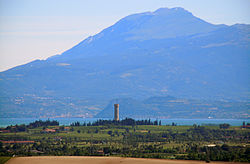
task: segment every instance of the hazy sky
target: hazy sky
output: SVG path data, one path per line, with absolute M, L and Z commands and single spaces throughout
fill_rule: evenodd
M 120 19 L 131 14 L 149 11 L 153 11 L 161 7 L 182 7 L 191 12 L 196 16 L 211 23 L 218 24 L 224 24 L 231 25 L 237 23 L 243 23 L 250 24 L 250 0 L 0 0 L 0 71 L 2 71 L 18 65 L 26 63 L 36 59 L 45 59 L 50 56 L 61 53 L 78 43 L 90 35 L 94 35 L 103 29 L 113 24 Z

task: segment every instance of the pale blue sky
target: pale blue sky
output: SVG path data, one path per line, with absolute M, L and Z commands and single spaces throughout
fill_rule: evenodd
M 191 12 L 196 16 L 211 23 L 218 24 L 224 24 L 231 25 L 237 23 L 243 23 L 250 24 L 250 0 L 0 0 L 0 71 L 22 64 L 29 62 L 36 59 L 45 59 L 50 56 L 61 53 L 79 42 L 90 35 L 94 35 L 103 29 L 113 24 L 120 19 L 130 14 L 156 10 L 161 7 L 182 7 Z

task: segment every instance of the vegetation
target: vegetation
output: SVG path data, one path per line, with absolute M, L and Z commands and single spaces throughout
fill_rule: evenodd
M 230 126 L 230 124 L 229 124 L 223 123 L 225 124 L 221 124 L 218 126 L 222 129 L 228 129 Z
M 3 164 L 8 161 L 11 157 L 0 156 L 0 164 Z
M 45 121 L 40 120 L 33 122 L 28 125 L 23 124 L 19 125 L 11 126 L 13 125 L 9 126 L 8 126 L 3 130 L 7 130 L 11 132 L 24 132 L 28 130 L 29 129 L 41 127 L 50 126 L 58 126 L 59 124 L 59 122 L 58 121 L 54 121 L 53 119 L 53 121 L 47 120 Z
M 101 120 L 91 123 L 82 123 L 77 122 L 68 127 L 41 123 L 36 122 L 41 126 L 31 126 L 27 125 L 25 131 L 6 132 L 0 133 L 0 156 L 11 156 L 15 155 L 19 156 L 48 155 L 91 156 L 99 155 L 104 156 L 116 156 L 131 157 L 150 158 L 173 159 L 201 160 L 208 161 L 231 161 L 250 162 L 250 147 L 249 142 L 250 130 L 246 128 L 230 126 L 226 128 L 221 128 L 221 125 L 217 126 L 199 126 L 195 125 L 191 126 L 164 125 L 160 125 L 160 121 L 154 122 L 147 120 L 136 121 L 128 118 L 121 121 Z M 5 142 L 8 141 L 29 141 L 28 143 L 16 142 Z
M 141 125 L 161 125 L 161 121 L 156 120 L 154 121 L 149 120 L 151 119 L 145 120 L 135 120 L 131 118 L 125 118 L 125 119 L 120 121 L 119 119 L 119 121 L 111 120 L 104 120 L 100 119 L 92 123 L 91 122 L 87 123 L 85 122 L 81 125 L 84 126 L 99 126 L 116 125 L 121 125 L 119 126 L 126 125 L 130 126 Z M 74 122 L 76 123 L 72 123 L 71 126 L 81 126 L 80 122 Z

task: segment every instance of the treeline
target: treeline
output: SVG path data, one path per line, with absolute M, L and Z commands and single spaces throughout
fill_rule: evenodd
M 126 119 L 115 121 L 117 120 L 104 120 L 100 119 L 94 122 L 90 122 L 86 123 L 87 122 L 82 123 L 82 124 L 78 121 L 70 124 L 70 126 L 105 126 L 109 125 L 126 126 L 144 125 L 157 125 L 161 126 L 162 124 L 161 120 L 157 120 L 153 121 L 151 119 L 139 120 L 135 120 L 131 118 L 124 118 Z M 223 124 L 221 124 L 217 125 L 221 129 L 227 129 L 232 125 L 225 123 Z M 172 122 L 171 126 L 177 126 L 177 123 Z M 213 126 L 217 124 L 212 124 L 212 126 Z M 195 123 L 194 126 L 197 126 Z M 198 127 L 200 127 L 199 124 Z
M 146 120 L 148 119 L 142 120 L 135 120 L 131 118 L 124 118 L 126 119 L 115 121 L 117 120 L 104 120 L 100 119 L 92 123 L 90 122 L 87 123 L 85 122 L 82 124 L 79 122 L 72 123 L 71 126 L 101 126 L 112 125 L 127 126 L 144 125 L 161 125 L 161 119 L 159 122 L 158 120 L 152 121 L 150 119 Z
M 34 128 L 48 126 L 58 126 L 59 124 L 59 122 L 54 120 L 52 121 L 50 121 L 49 119 L 45 121 L 40 120 L 33 122 L 26 126 L 29 128 Z
M 59 124 L 59 122 L 54 120 L 52 121 L 50 121 L 49 119 L 45 121 L 40 120 L 33 122 L 27 125 L 23 124 L 19 125 L 16 124 L 16 125 L 7 126 L 6 128 L 2 128 L 1 130 L 6 130 L 10 132 L 22 132 L 27 131 L 27 129 L 35 128 L 40 127 L 54 126 L 58 126 Z

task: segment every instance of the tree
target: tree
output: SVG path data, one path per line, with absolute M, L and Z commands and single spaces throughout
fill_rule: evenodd
M 108 134 L 111 135 L 112 135 L 113 132 L 112 131 L 108 131 Z
M 158 125 L 158 120 L 155 120 L 154 123 L 154 125 Z
M 230 126 L 230 124 L 224 123 L 225 124 L 221 124 L 219 125 L 220 129 L 228 129 Z
M 172 126 L 177 126 L 177 123 L 172 122 Z
M 64 131 L 65 127 L 64 126 L 60 126 L 59 129 L 59 130 Z

